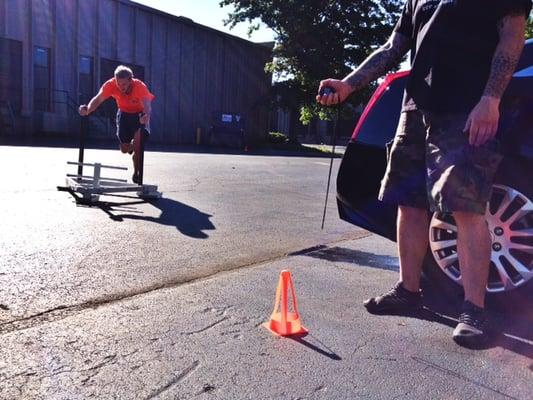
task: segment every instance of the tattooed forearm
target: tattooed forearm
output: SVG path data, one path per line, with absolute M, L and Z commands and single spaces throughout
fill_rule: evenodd
M 374 80 L 378 78 L 400 62 L 409 49 L 410 41 L 407 37 L 394 32 L 388 42 L 377 50 L 370 56 L 355 70 L 343 79 L 346 82 L 356 91 L 364 87 Z
M 524 43 L 525 19 L 523 15 L 511 15 L 506 17 L 501 21 L 500 28 L 500 39 L 492 61 L 491 71 L 483 95 L 488 97 L 501 98 L 514 72 L 519 60 Z
M 519 57 L 507 53 L 507 51 L 503 54 L 496 53 L 493 59 L 491 73 L 483 95 L 497 98 L 501 98 L 512 76 L 518 61 Z

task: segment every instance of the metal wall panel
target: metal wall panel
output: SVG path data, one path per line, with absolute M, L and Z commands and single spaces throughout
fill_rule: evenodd
M 117 30 L 118 2 L 111 0 L 98 0 L 99 7 L 98 14 L 98 34 L 99 56 L 111 59 L 117 59 Z
M 76 1 L 68 0 L 56 0 L 56 36 L 55 50 L 52 55 L 55 57 L 54 67 L 52 72 L 55 76 L 55 89 L 69 91 L 70 98 L 77 99 L 77 73 L 78 69 L 77 44 L 77 27 L 75 21 L 77 21 L 77 6 Z
M 264 70 L 264 66 L 267 60 L 264 56 L 262 49 L 252 48 L 248 50 L 249 54 L 246 65 L 243 69 L 243 74 L 245 75 L 248 88 L 247 92 L 248 96 L 248 106 L 246 111 L 247 115 L 247 129 L 250 136 L 257 136 L 265 133 L 268 123 L 268 113 L 266 108 L 268 105 L 268 97 L 269 91 L 267 90 L 269 86 L 266 85 L 267 79 L 260 79 L 259 71 Z
M 238 50 L 239 59 L 242 61 L 239 64 L 239 75 L 242 77 L 239 81 L 239 96 L 241 102 L 239 111 L 245 119 L 245 128 L 247 137 L 251 136 L 252 128 L 255 122 L 255 117 L 253 113 L 254 104 L 257 99 L 257 93 L 253 90 L 255 85 L 253 78 L 253 72 L 249 70 L 251 63 L 251 56 L 250 51 L 239 45 Z
M 6 7 L 6 0 L 0 0 L 0 36 L 6 37 L 7 35 L 7 28 L 6 23 L 7 25 L 6 16 L 6 12 L 7 14 Z
M 194 71 L 195 67 L 194 50 L 194 28 L 184 24 L 181 31 L 181 44 L 180 65 L 179 100 L 180 126 L 181 132 L 180 138 L 183 143 L 194 143 L 194 90 Z
M 223 101 L 222 106 L 224 112 L 235 113 L 240 112 L 240 101 L 239 72 L 239 64 L 240 62 L 238 52 L 238 45 L 235 40 L 227 39 L 225 42 L 225 59 L 223 85 Z
M 249 72 L 247 69 L 247 65 L 249 62 L 249 52 L 241 45 L 236 45 L 236 51 L 237 57 L 235 61 L 235 67 L 237 71 L 237 75 L 239 78 L 235 83 L 237 90 L 236 95 L 239 101 L 237 105 L 239 112 L 243 114 L 246 119 L 248 117 L 247 112 L 249 108 L 251 99 L 251 95 L 255 95 L 250 92 Z
M 150 63 L 151 41 L 151 15 L 148 13 L 137 9 L 135 14 L 135 62 L 138 64 L 144 65 L 148 68 Z
M 179 130 L 178 128 L 180 119 L 179 100 L 180 58 L 181 25 L 169 23 L 167 26 L 167 33 L 166 37 L 167 49 L 165 61 L 166 81 L 166 96 L 158 101 L 157 106 L 160 110 L 164 106 L 165 120 L 164 136 L 165 142 L 175 144 L 179 143 Z
M 207 78 L 209 83 L 207 89 L 208 94 L 207 98 L 208 118 L 212 121 L 213 114 L 222 112 L 223 81 L 224 67 L 224 39 L 217 35 L 213 37 L 210 37 L 208 43 L 208 67 Z
M 135 23 L 134 8 L 130 6 L 119 3 L 118 6 L 118 27 L 117 50 L 118 59 L 127 62 L 134 62 L 135 31 Z
M 94 53 L 96 49 L 97 17 L 97 12 L 98 2 L 95 0 L 78 0 L 79 5 L 78 20 L 79 27 L 78 36 L 79 54 L 94 57 Z
M 162 141 L 165 133 L 165 109 L 164 105 L 166 100 L 166 84 L 165 80 L 166 70 L 166 64 L 165 60 L 166 56 L 166 20 L 157 15 L 153 15 L 152 28 L 152 40 L 151 78 L 151 82 L 146 82 L 151 90 L 157 98 L 154 104 L 154 114 L 151 122 L 153 138 L 156 141 Z
M 199 128 L 205 132 L 209 125 L 209 116 L 206 111 L 209 94 L 207 82 L 208 56 L 207 52 L 208 42 L 208 34 L 205 30 L 196 28 L 194 34 L 194 62 L 193 85 L 193 94 L 192 99 L 194 107 L 193 110 L 194 114 L 193 117 L 194 131 Z
M 54 0 L 31 0 L 32 9 L 33 37 L 34 45 L 49 48 L 53 48 L 55 23 L 54 18 Z
M 6 2 L 4 7 L 5 13 L 5 19 L 6 27 L 5 25 L 6 37 L 15 40 L 23 41 L 28 31 L 29 1 L 9 0 L 5 0 Z

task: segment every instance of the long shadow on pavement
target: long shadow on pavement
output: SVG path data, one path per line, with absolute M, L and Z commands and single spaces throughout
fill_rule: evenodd
M 333 360 L 338 361 L 342 360 L 342 358 L 334 352 L 323 343 L 319 339 L 314 336 L 307 333 L 300 334 L 289 336 L 287 337 L 320 354 L 325 356 Z M 304 340 L 303 337 L 308 337 L 312 338 L 314 342 L 317 342 L 317 344 L 313 344 L 310 340 Z
M 125 219 L 140 220 L 152 222 L 168 226 L 175 226 L 177 230 L 183 234 L 193 238 L 201 239 L 205 239 L 209 237 L 204 231 L 217 229 L 209 219 L 212 215 L 204 213 L 195 208 L 175 200 L 164 198 L 149 201 L 139 200 L 135 197 L 125 196 L 113 196 L 117 197 L 133 199 L 131 201 L 115 202 L 95 202 L 94 205 L 104 211 L 114 221 L 120 222 Z M 144 216 L 132 206 L 139 204 L 148 203 L 162 211 L 158 217 Z
M 495 332 L 493 339 L 486 345 L 478 349 L 484 349 L 498 347 L 504 348 L 533 360 L 533 311 L 523 304 L 519 312 L 512 313 L 508 312 L 503 313 L 495 310 L 490 310 L 490 320 Z M 424 306 L 421 310 L 399 314 L 395 314 L 424 320 L 448 326 L 453 329 L 456 325 L 460 312 L 461 299 L 451 299 L 443 295 L 435 285 L 424 278 L 422 285 L 422 289 L 424 293 Z M 359 250 L 339 247 L 321 247 L 316 250 L 302 255 L 334 262 L 352 263 L 360 266 L 395 271 L 399 270 L 397 257 L 375 254 Z M 533 363 L 529 368 L 533 370 Z
M 378 255 L 364 251 L 340 247 L 328 247 L 323 245 L 303 252 L 292 253 L 289 255 L 303 255 L 314 258 L 321 259 L 333 262 L 355 263 L 359 265 L 380 269 L 392 271 L 399 271 L 399 266 L 397 257 L 393 257 L 384 255 Z

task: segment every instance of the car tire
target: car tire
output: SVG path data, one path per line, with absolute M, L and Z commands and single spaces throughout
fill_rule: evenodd
M 526 160 L 507 161 L 502 164 L 496 177 L 491 200 L 486 214 L 492 238 L 491 264 L 486 299 L 488 307 L 499 310 L 517 312 L 533 306 L 533 189 L 529 174 L 524 171 L 531 171 L 532 165 Z M 433 284 L 439 288 L 441 293 L 454 303 L 462 301 L 464 293 L 460 280 L 460 271 L 453 243 L 456 239 L 455 223 L 451 215 L 435 213 L 432 218 L 429 231 L 430 243 L 424 264 L 424 275 Z

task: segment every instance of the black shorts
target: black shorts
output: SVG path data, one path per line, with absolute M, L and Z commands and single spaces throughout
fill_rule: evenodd
M 141 128 L 141 132 L 144 133 L 144 137 L 145 141 L 149 136 L 149 127 L 144 125 L 140 123 L 139 118 L 142 113 L 129 113 L 118 110 L 116 117 L 116 125 L 117 129 L 116 134 L 121 144 L 122 143 L 131 143 L 134 137 L 136 131 Z

